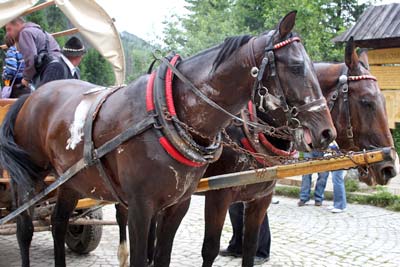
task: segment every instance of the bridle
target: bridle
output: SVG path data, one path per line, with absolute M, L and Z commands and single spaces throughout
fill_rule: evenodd
M 303 127 L 298 117 L 299 113 L 306 111 L 318 111 L 323 108 L 327 108 L 326 101 L 324 97 L 312 101 L 300 106 L 290 106 L 287 101 L 281 85 L 281 82 L 276 70 L 275 51 L 292 43 L 302 41 L 298 36 L 291 37 L 283 41 L 273 45 L 273 36 L 276 31 L 270 31 L 267 35 L 267 43 L 264 52 L 264 56 L 261 62 L 260 67 L 256 67 L 256 63 L 253 46 L 254 38 L 249 45 L 252 56 L 252 62 L 253 66 L 251 70 L 251 74 L 255 79 L 252 92 L 253 92 L 252 99 L 253 103 L 256 103 L 258 109 L 262 112 L 266 111 L 264 107 L 280 107 L 284 112 L 289 126 L 293 129 Z M 267 71 L 267 78 L 271 78 L 275 83 L 274 95 L 270 94 L 268 89 L 262 82 L 263 78 Z M 255 102 L 255 92 L 257 92 L 260 98 L 259 104 Z
M 364 75 L 354 76 L 343 74 L 339 77 L 337 86 L 334 92 L 331 96 L 328 102 L 328 106 L 331 113 L 336 102 L 339 97 L 339 94 L 341 94 L 343 99 L 344 111 L 346 122 L 346 137 L 349 143 L 351 148 L 358 148 L 355 146 L 354 137 L 351 116 L 349 101 L 349 82 L 354 81 L 368 80 L 372 80 L 377 81 L 376 77 L 371 75 Z

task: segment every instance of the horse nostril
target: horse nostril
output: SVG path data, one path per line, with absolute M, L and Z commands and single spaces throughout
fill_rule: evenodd
M 334 135 L 331 129 L 326 129 L 322 131 L 322 134 L 321 132 L 323 142 L 324 142 L 328 141 L 329 143 L 334 140 Z
M 385 181 L 385 182 L 389 182 L 389 180 L 395 176 L 396 176 L 396 172 L 395 168 L 391 166 L 388 166 L 381 169 L 382 178 L 383 177 Z

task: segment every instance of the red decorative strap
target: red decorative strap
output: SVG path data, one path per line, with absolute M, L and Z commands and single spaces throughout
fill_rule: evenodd
M 153 93 L 154 81 L 156 76 L 156 72 L 153 72 L 150 77 L 147 84 L 146 93 L 146 108 L 147 112 L 153 111 L 155 109 L 153 99 Z
M 292 156 L 298 152 L 296 151 L 292 151 L 290 152 L 282 150 L 276 147 L 271 143 L 268 140 L 263 133 L 259 133 L 259 139 L 264 146 L 269 150 L 275 154 L 281 156 Z
M 169 155 L 174 159 L 181 163 L 191 167 L 200 167 L 204 165 L 203 163 L 195 162 L 190 160 L 186 158 L 173 146 L 172 145 L 165 136 L 163 136 L 159 138 L 159 141 L 162 146 Z
M 252 153 L 257 153 L 257 152 L 252 146 L 249 140 L 245 137 L 244 137 L 240 140 L 241 144 L 242 142 L 243 148 Z M 266 162 L 260 157 L 255 157 L 256 161 L 263 165 L 266 165 Z
M 348 76 L 348 81 L 352 81 L 367 80 L 372 80 L 377 81 L 377 78 L 375 76 L 369 75 L 361 75 L 357 76 Z
M 253 102 L 251 101 L 248 102 L 248 106 L 249 116 L 251 121 L 254 122 L 255 118 L 254 119 L 253 108 Z
M 169 113 L 173 116 L 176 116 L 176 112 L 173 99 L 172 89 L 173 73 L 171 69 L 169 68 L 168 68 L 166 73 L 165 86 L 166 102 Z M 177 62 L 180 57 L 177 53 L 172 59 L 171 62 L 170 60 L 171 65 L 175 66 Z
M 302 40 L 298 37 L 293 37 L 291 38 L 290 38 L 286 40 L 281 42 L 274 45 L 274 49 L 279 49 L 287 45 L 296 41 L 300 41 L 299 42 Z

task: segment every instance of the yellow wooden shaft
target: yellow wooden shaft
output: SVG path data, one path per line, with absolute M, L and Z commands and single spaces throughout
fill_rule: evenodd
M 319 172 L 353 168 L 358 166 L 380 162 L 386 160 L 393 160 L 395 157 L 395 151 L 391 148 L 385 148 L 377 150 L 362 153 L 364 152 L 354 153 L 351 157 L 347 156 L 336 158 L 309 161 L 271 167 L 222 175 L 201 179 L 196 192 L 201 192 L 250 184 L 271 181 L 277 179 L 283 179 L 290 176 L 309 174 Z

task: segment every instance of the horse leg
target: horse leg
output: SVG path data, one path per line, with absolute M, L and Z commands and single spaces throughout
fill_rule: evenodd
M 147 266 L 148 237 L 150 226 L 151 220 L 153 216 L 153 208 L 143 199 L 134 199 L 128 202 L 129 207 L 128 212 L 128 221 L 130 246 L 130 267 L 142 267 Z
M 272 199 L 272 194 L 265 197 L 259 198 L 247 203 L 245 206 L 245 215 L 244 222 L 245 226 L 244 233 L 243 246 L 242 255 L 243 253 L 242 266 L 245 267 L 252 267 L 254 264 L 254 259 L 258 246 L 258 239 L 260 228 L 265 216 L 266 211 Z
M 54 250 L 55 266 L 60 267 L 66 266 L 65 257 L 65 238 L 67 230 L 70 217 L 75 208 L 79 198 L 79 195 L 75 191 L 66 189 L 60 189 L 58 193 L 57 200 L 51 219 L 53 240 L 54 242 Z
M 226 194 L 222 192 L 218 191 L 211 191 L 206 193 L 205 202 L 205 234 L 202 249 L 203 267 L 213 266 L 212 265 L 215 259 L 218 255 L 220 247 L 220 242 L 221 234 L 223 227 L 227 211 L 231 202 L 231 198 Z
M 156 239 L 157 224 L 157 220 L 158 216 L 156 214 L 152 219 L 151 221 L 149 233 L 148 242 L 148 260 L 149 266 L 151 266 L 154 260 L 155 253 Z
M 116 218 L 119 228 L 120 241 L 118 249 L 118 258 L 120 265 L 120 267 L 127 267 L 128 265 L 128 261 L 129 253 L 127 243 L 127 233 L 126 229 L 128 220 L 128 211 L 124 206 L 120 204 L 116 204 L 115 206 L 116 210 Z
M 17 234 L 16 232 L 19 248 L 20 248 L 21 262 L 22 267 L 30 267 L 30 247 L 34 231 L 33 221 L 34 211 L 33 207 L 28 210 L 24 212 L 17 217 Z M 14 195 L 14 197 L 17 197 L 17 206 L 21 206 L 24 202 L 29 200 L 33 195 L 28 193 L 24 190 L 18 186 L 14 184 L 14 190 L 18 192 L 17 196 Z
M 160 267 L 169 266 L 171 258 L 171 254 L 172 250 L 173 242 L 176 232 L 180 224 L 190 205 L 190 198 L 169 207 L 162 212 L 162 218 L 159 222 L 157 226 L 157 241 L 154 262 L 154 267 Z

